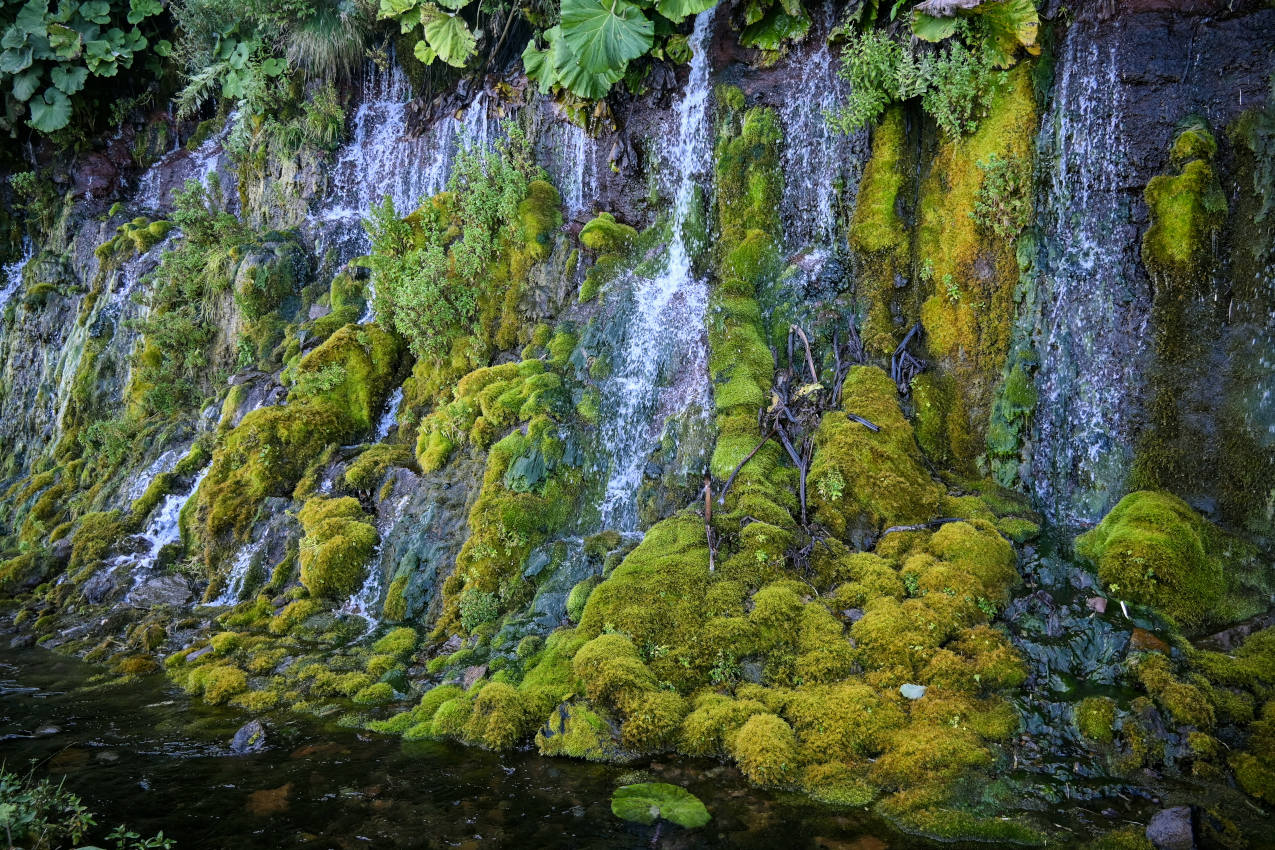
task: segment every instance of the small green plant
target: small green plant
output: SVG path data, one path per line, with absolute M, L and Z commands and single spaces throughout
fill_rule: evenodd
M 844 493 L 846 482 L 839 468 L 833 467 L 816 482 L 816 490 L 825 501 L 834 502 L 840 499 Z
M 30 850 L 52 850 L 67 843 L 78 844 L 88 829 L 96 822 L 79 797 L 65 790 L 60 783 L 55 785 L 46 779 L 36 780 L 33 770 L 23 777 L 0 768 L 0 826 L 3 830 L 9 848 L 21 847 Z
M 959 286 L 955 281 L 951 273 L 944 275 L 943 279 L 946 295 L 949 301 L 954 304 L 960 302 L 961 298 L 961 291 Z
M 919 595 L 919 578 L 917 574 L 913 572 L 909 572 L 902 575 L 906 593 L 910 597 L 915 597 Z
M 971 216 L 980 227 L 1006 239 L 1012 239 L 1029 224 L 1032 210 L 1030 195 L 1030 173 L 1026 162 L 1015 158 L 1007 159 L 993 153 L 988 159 L 977 163 L 983 174 L 983 179 L 977 194 Z
M 500 607 L 498 597 L 490 592 L 478 590 L 468 590 L 461 597 L 459 603 L 461 622 L 464 629 L 468 632 L 472 632 L 479 627 L 498 618 L 500 614 Z

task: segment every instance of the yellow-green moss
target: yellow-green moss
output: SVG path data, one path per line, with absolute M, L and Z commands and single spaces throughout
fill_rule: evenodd
M 580 233 L 580 241 L 588 249 L 596 254 L 614 254 L 626 252 L 637 237 L 637 231 L 630 226 L 617 222 L 610 212 L 602 212 L 584 226 Z
M 864 525 L 879 530 L 891 525 L 928 521 L 936 516 L 943 490 L 924 468 L 911 428 L 898 405 L 896 387 L 880 368 L 865 366 L 852 368 L 842 390 L 844 410 L 865 417 L 880 428 L 876 433 L 837 410 L 825 413 L 815 436 L 815 452 L 808 477 L 812 484 L 809 496 L 815 519 L 839 536 Z M 833 477 L 844 483 L 839 487 L 819 486 Z
M 744 775 L 757 785 L 783 785 L 792 780 L 796 766 L 796 740 L 792 728 L 781 718 L 773 714 L 763 713 L 750 717 L 732 738 L 730 744 L 730 752 Z
M 371 525 L 357 500 L 349 497 L 334 499 L 317 497 L 307 502 L 300 512 L 299 517 L 305 535 L 301 541 L 299 558 L 301 581 L 314 597 L 345 598 L 358 588 L 363 578 L 365 567 L 379 540 L 375 527 Z
M 1087 739 L 1104 744 L 1111 743 L 1114 738 L 1115 704 L 1111 699 L 1104 697 L 1089 697 L 1076 704 L 1073 709 L 1074 721 L 1079 732 Z
M 1125 496 L 1096 528 L 1078 537 L 1076 543 L 1076 552 L 1096 564 L 1100 580 L 1118 596 L 1155 607 L 1187 627 L 1197 627 L 1211 620 L 1226 590 L 1223 566 L 1213 553 L 1214 534 L 1205 521 L 1183 501 L 1172 494 L 1152 491 L 1139 491 Z

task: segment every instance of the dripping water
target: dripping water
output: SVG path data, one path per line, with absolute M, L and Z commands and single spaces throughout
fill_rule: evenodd
M 209 468 L 205 466 L 194 477 L 187 487 L 178 492 L 168 494 L 158 506 L 140 537 L 145 541 L 145 548 L 138 553 L 117 557 L 112 564 L 116 570 L 127 568 L 131 577 L 130 589 L 124 600 L 128 602 L 133 592 L 151 576 L 162 550 L 180 540 L 180 518 L 182 511 L 198 489 Z
M 1129 142 L 1121 119 L 1125 98 L 1114 48 L 1102 49 L 1080 27 L 1069 29 L 1062 51 L 1054 102 L 1039 135 L 1040 162 L 1046 163 L 1040 212 L 1042 243 L 1035 342 L 1040 359 L 1031 474 L 1035 498 L 1052 522 L 1079 525 L 1097 520 L 1120 493 L 1132 457 L 1131 426 L 1146 344 L 1145 324 L 1134 300 L 1133 277 L 1138 240 L 1130 219 L 1129 200 L 1121 190 L 1130 163 Z
M 708 296 L 707 283 L 692 270 L 692 255 L 698 248 L 687 231 L 688 218 L 693 214 L 700 183 L 711 168 L 711 149 L 706 112 L 710 90 L 708 43 L 713 17 L 712 9 L 697 16 L 689 41 L 693 54 L 686 89 L 675 108 L 676 132 L 662 152 L 666 175 L 670 173 L 673 199 L 670 242 L 663 272 L 650 279 L 632 273 L 632 314 L 618 353 L 614 372 L 603 388 L 602 444 L 611 465 L 600 512 L 603 526 L 629 532 L 637 529 L 636 495 L 650 450 L 666 419 L 697 404 L 706 410 L 709 402 L 705 318 Z M 664 376 L 672 378 L 672 385 L 662 386 Z
M 0 284 L 0 310 L 2 310 L 21 286 L 25 268 L 35 254 L 34 243 L 28 238 L 23 238 L 23 253 L 18 259 L 3 266 L 3 280 Z

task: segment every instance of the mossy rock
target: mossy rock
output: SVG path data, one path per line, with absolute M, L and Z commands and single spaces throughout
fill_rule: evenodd
M 1168 492 L 1140 491 L 1126 495 L 1096 528 L 1076 538 L 1076 553 L 1094 563 L 1103 584 L 1121 597 L 1156 608 L 1189 629 L 1214 621 L 1227 587 L 1224 565 L 1217 556 L 1220 534 L 1182 500 Z
M 618 222 L 610 212 L 602 212 L 584 226 L 580 233 L 580 241 L 588 249 L 596 254 L 612 254 L 626 252 L 637 238 L 637 232 L 633 227 Z
M 892 525 L 929 521 L 937 515 L 943 490 L 924 467 L 912 430 L 898 405 L 896 387 L 887 374 L 874 366 L 853 367 L 843 386 L 843 409 L 868 419 L 880 429 L 875 432 L 838 410 L 825 413 L 815 436 L 815 452 L 809 476 L 810 486 L 809 499 L 816 519 L 840 537 L 863 527 L 878 531 Z
M 331 499 L 317 497 L 307 502 L 299 514 L 304 533 L 299 556 L 301 581 L 314 596 L 333 599 L 345 598 L 357 590 L 363 579 L 366 565 L 379 540 L 376 529 L 368 520 L 357 500 L 352 498 Z

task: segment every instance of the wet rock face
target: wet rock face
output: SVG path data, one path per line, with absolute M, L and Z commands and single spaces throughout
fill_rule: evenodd
M 1146 836 L 1156 850 L 1192 850 L 1195 846 L 1193 831 L 1191 807 L 1179 806 L 1158 811 L 1151 819 L 1146 830 Z
M 230 743 L 230 750 L 237 755 L 259 752 L 265 748 L 267 740 L 266 728 L 260 720 L 253 720 L 241 727 L 235 734 Z

